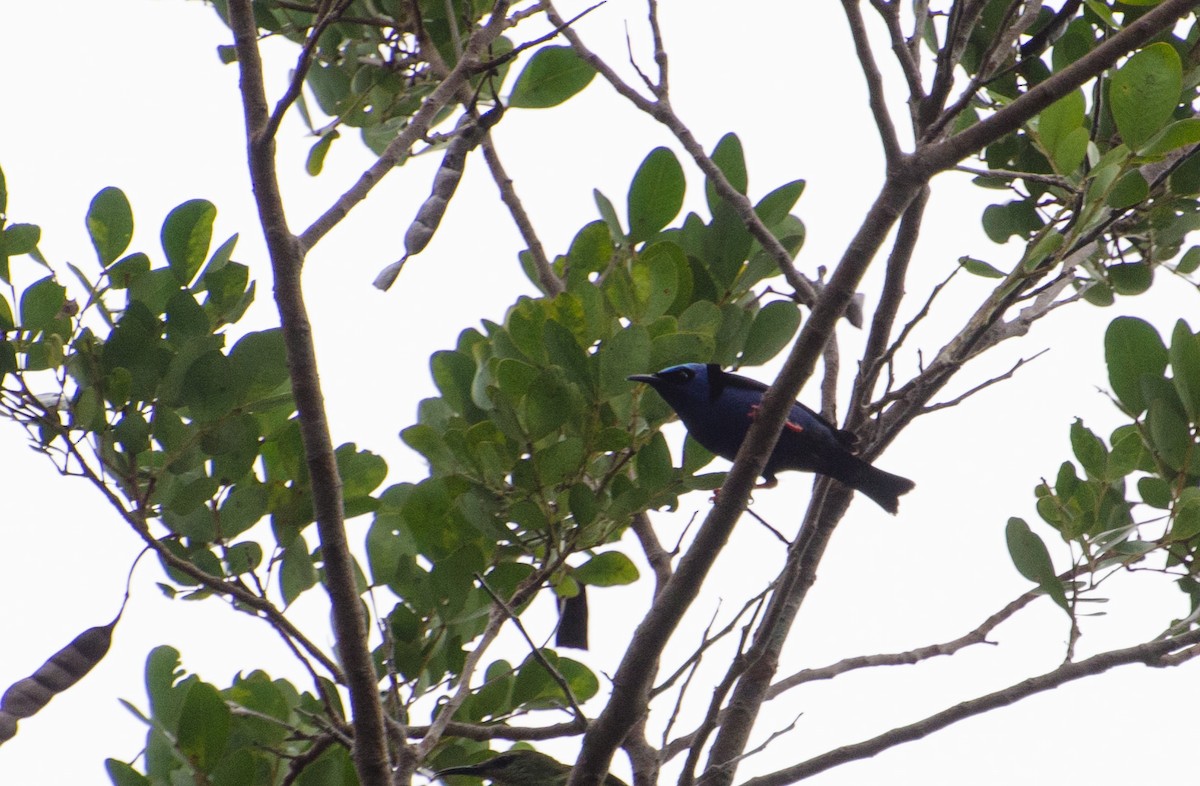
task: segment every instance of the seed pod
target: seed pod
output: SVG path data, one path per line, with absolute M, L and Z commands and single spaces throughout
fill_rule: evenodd
M 472 115 L 465 114 L 460 120 L 454 137 L 447 146 L 440 166 L 434 177 L 430 195 L 420 207 L 404 238 L 405 254 L 403 258 L 385 268 L 374 281 L 374 286 L 385 291 L 394 283 L 407 259 L 425 249 L 435 233 L 462 178 L 469 153 L 480 143 L 490 127 L 498 121 L 503 108 L 498 106 L 472 122 Z
M 57 694 L 72 686 L 90 671 L 106 655 L 111 643 L 111 635 L 117 620 L 107 625 L 91 628 L 78 635 L 75 639 L 49 659 L 30 676 L 11 685 L 0 700 L 0 745 L 16 734 L 18 719 L 30 717 L 41 709 Z

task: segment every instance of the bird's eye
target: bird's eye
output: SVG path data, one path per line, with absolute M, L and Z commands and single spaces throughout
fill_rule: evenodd
M 694 375 L 691 369 L 680 368 L 670 371 L 667 375 L 669 381 L 676 383 L 684 383 L 690 381 Z

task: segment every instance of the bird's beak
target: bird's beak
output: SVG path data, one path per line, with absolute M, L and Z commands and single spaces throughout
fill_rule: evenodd
M 631 375 L 626 378 L 630 381 L 642 382 L 651 384 L 657 381 L 657 375 Z

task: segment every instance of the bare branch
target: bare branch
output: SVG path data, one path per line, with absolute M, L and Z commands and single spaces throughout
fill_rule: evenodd
M 646 512 L 639 512 L 633 516 L 631 527 L 641 546 L 643 553 L 655 576 L 655 584 L 654 597 L 659 595 L 672 573 L 671 554 L 665 550 L 661 544 Z
M 1050 350 L 1044 349 L 1028 358 L 1021 358 L 1006 372 L 981 383 L 960 395 L 948 401 L 927 405 L 921 409 L 920 414 L 925 414 L 956 406 L 971 396 L 1001 381 L 1012 378 L 1016 371 L 1027 363 L 1033 361 Z
M 886 160 L 889 165 L 898 160 L 902 153 L 895 127 L 887 107 L 882 77 L 872 52 L 858 0 L 842 0 L 843 9 L 848 22 L 859 62 L 867 84 L 870 108 L 876 124 Z
M 481 145 L 486 160 L 495 182 L 499 190 L 501 199 L 508 208 L 513 219 L 526 244 L 538 274 L 538 279 L 544 292 L 551 297 L 565 291 L 565 286 L 554 272 L 528 215 L 515 191 L 512 180 L 505 170 L 496 150 L 490 132 L 483 137 Z
M 331 8 L 317 8 L 313 10 L 317 17 L 303 45 L 287 89 L 276 105 L 268 119 L 262 133 L 265 138 L 274 138 L 284 115 L 300 95 L 302 87 L 312 63 L 313 53 L 322 34 L 332 23 L 338 21 L 353 0 L 340 0 Z
M 915 109 L 925 97 L 920 70 L 920 64 L 913 49 L 906 40 L 900 26 L 900 14 L 898 4 L 885 2 L 881 0 L 871 0 L 872 5 L 884 20 L 889 34 L 892 50 L 900 66 L 908 87 L 911 104 Z M 917 12 L 914 24 L 923 25 L 923 15 Z
M 1177 657 L 1186 654 L 1192 657 L 1199 655 L 1200 629 L 1165 641 L 1156 641 L 1102 653 L 1078 662 L 1068 662 L 1045 674 L 1025 680 L 998 691 L 961 703 L 909 725 L 893 729 L 874 738 L 833 750 L 796 765 L 746 781 L 744 786 L 785 786 L 847 762 L 864 759 L 904 743 L 917 740 L 966 718 L 1005 706 L 1082 678 L 1097 675 L 1119 666 L 1137 663 L 1158 667 L 1178 665 Z

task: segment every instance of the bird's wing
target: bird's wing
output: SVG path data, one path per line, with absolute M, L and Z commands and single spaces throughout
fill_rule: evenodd
M 748 390 L 763 393 L 768 389 L 768 385 L 760 381 L 722 370 L 717 366 L 709 366 L 710 395 L 715 400 L 725 388 Z M 826 428 L 850 452 L 856 452 L 858 437 L 852 432 L 841 429 L 818 413 L 800 402 L 795 401 L 788 418 L 802 426 L 805 420 L 814 420 Z

